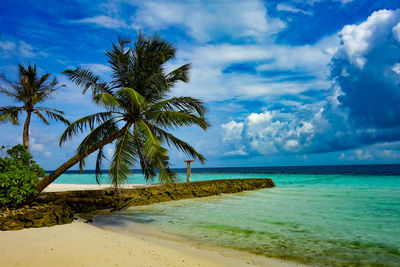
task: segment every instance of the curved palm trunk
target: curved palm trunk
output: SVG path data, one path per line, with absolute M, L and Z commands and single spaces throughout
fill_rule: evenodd
M 29 154 L 29 128 L 31 116 L 31 112 L 27 112 L 27 116 L 24 124 L 23 133 L 23 145 L 27 147 L 27 151 Z
M 83 158 L 86 157 L 79 154 L 76 154 L 50 174 L 50 175 L 43 177 L 38 183 L 38 194 L 42 191 L 50 184 L 55 180 L 63 173 L 71 167 L 77 163 Z M 103 139 L 103 141 L 93 146 L 87 151 L 87 155 L 86 156 L 94 152 L 100 148 L 112 142 L 120 136 L 125 131 L 126 127 L 124 127 L 124 128 L 115 133 L 115 134 Z

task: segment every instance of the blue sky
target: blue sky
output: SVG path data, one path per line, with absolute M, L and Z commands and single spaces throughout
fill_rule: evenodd
M 190 83 L 179 85 L 171 90 L 171 95 L 189 95 L 205 100 L 209 109 L 208 116 L 212 126 L 206 133 L 194 128 L 176 130 L 175 134 L 191 143 L 208 158 L 207 167 L 343 164 L 400 163 L 400 51 L 400 2 L 389 0 L 376 1 L 354 0 L 226 1 L 134 1 L 130 0 L 100 1 L 6 1 L 0 1 L 0 69 L 11 81 L 16 78 L 17 64 L 36 63 L 42 73 L 49 72 L 66 86 L 60 89 L 52 99 L 42 105 L 63 109 L 68 119 L 73 120 L 99 110 L 82 92 L 60 73 L 66 69 L 78 67 L 88 68 L 106 79 L 111 75 L 104 53 L 119 36 L 134 40 L 140 30 L 149 34 L 157 32 L 165 39 L 174 43 L 178 49 L 177 58 L 167 65 L 170 69 L 189 62 L 193 64 Z M 82 137 L 75 138 L 60 148 L 57 141 L 65 126 L 54 122 L 48 127 L 35 118 L 31 126 L 31 149 L 37 161 L 47 169 L 53 169 L 72 156 Z M 0 129 L 0 144 L 12 145 L 22 141 L 22 127 L 1 124 Z M 183 167 L 186 156 L 173 150 L 171 156 L 172 167 Z M 3 94 L 0 98 L 0 106 L 13 104 Z M 94 161 L 92 157 L 87 163 L 87 169 L 94 169 Z M 110 156 L 113 151 L 110 145 L 106 150 Z

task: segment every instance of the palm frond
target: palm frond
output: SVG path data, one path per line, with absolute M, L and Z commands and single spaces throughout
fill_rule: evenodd
M 141 137 L 144 135 L 139 134 L 137 125 L 134 125 L 134 134 L 135 148 L 138 154 L 139 160 L 141 166 L 142 172 L 144 176 L 146 181 L 151 179 L 152 181 L 156 175 L 156 173 L 153 166 L 151 161 L 149 161 L 145 154 L 145 151 L 143 151 L 143 145 L 145 138 Z
M 82 132 L 87 129 L 93 130 L 95 124 L 97 123 L 99 124 L 104 122 L 108 120 L 113 116 L 112 112 L 99 112 L 79 119 L 69 125 L 65 130 L 62 135 L 61 135 L 59 144 L 62 145 L 62 143 L 76 135 L 80 132 Z
M 141 94 L 150 102 L 154 102 L 162 98 L 170 89 L 169 85 L 163 74 L 164 73 L 162 73 L 157 72 L 147 76 L 149 76 L 144 81 Z
M 168 150 L 160 145 L 160 141 L 154 130 L 151 125 L 142 120 L 138 124 L 137 122 L 138 128 L 137 126 L 138 131 L 142 137 L 143 141 L 141 148 L 141 152 L 144 154 L 144 160 L 149 168 L 153 170 L 158 168 L 159 172 L 158 177 L 159 181 L 166 183 L 174 182 L 177 177 L 175 173 L 169 168 L 169 161 Z M 145 176 L 146 180 L 155 176 Z
M 87 69 L 77 68 L 74 70 L 67 70 L 63 72 L 68 78 L 78 86 L 82 86 L 84 88 L 83 93 L 87 93 L 85 92 L 89 89 L 93 90 L 92 91 L 92 95 L 96 95 L 100 93 L 105 92 L 112 94 L 112 91 L 107 84 L 107 83 L 102 80 L 101 80 L 99 76 L 94 74 L 89 70 Z
M 23 91 L 21 86 L 18 82 L 14 83 L 8 80 L 5 75 L 4 73 L 0 73 L 0 81 L 3 82 L 6 87 L 0 87 L 0 93 L 6 94 L 8 96 L 12 97 L 14 101 L 21 102 L 24 100 L 22 96 L 21 97 L 21 92 Z M 6 86 L 7 87 L 11 89 L 12 90 L 7 89 Z
M 169 147 L 175 146 L 173 147 L 175 147 L 179 150 L 185 153 L 189 156 L 195 159 L 198 159 L 203 165 L 206 159 L 203 155 L 197 152 L 191 145 L 184 141 L 156 126 L 152 125 L 152 130 L 160 137 L 161 141 L 162 141 L 166 142 Z
M 130 76 L 130 71 L 129 67 L 130 61 L 131 49 L 125 49 L 126 44 L 130 43 L 130 41 L 120 38 L 118 43 L 112 43 L 113 49 L 106 51 L 106 56 L 108 57 L 108 61 L 111 66 L 112 72 L 112 78 L 111 85 L 113 89 L 118 88 L 129 87 L 131 79 Z
M 22 112 L 24 108 L 22 107 L 10 106 L 6 106 L 4 107 L 0 107 L 0 123 L 3 123 L 10 122 L 15 125 L 19 125 L 19 116 L 21 112 Z
M 77 85 L 82 87 L 84 93 L 91 89 L 93 102 L 109 111 L 101 112 L 80 119 L 69 125 L 60 138 L 60 144 L 86 129 L 90 130 L 77 149 L 81 158 L 80 167 L 84 166 L 86 155 L 98 150 L 96 165 L 96 181 L 99 182 L 98 178 L 101 170 L 101 164 L 104 157 L 103 148 L 110 135 L 115 141 L 115 148 L 109 171 L 109 176 L 113 184 L 117 186 L 128 178 L 135 163 L 139 162 L 146 180 L 154 178 L 158 173 L 159 180 L 163 182 L 174 182 L 177 175 L 169 168 L 170 160 L 167 147 L 163 144 L 173 147 L 204 163 L 205 158 L 189 144 L 171 134 L 166 130 L 184 126 L 198 126 L 205 130 L 210 126 L 205 117 L 206 109 L 205 104 L 200 100 L 190 97 L 176 97 L 165 99 L 171 87 L 180 82 L 189 82 L 189 76 L 190 64 L 186 64 L 166 74 L 165 69 L 165 63 L 175 57 L 176 49 L 171 43 L 164 41 L 156 34 L 148 37 L 140 33 L 132 48 L 127 46 L 130 41 L 119 38 L 118 42 L 112 44 L 112 49 L 105 52 L 112 71 L 111 83 L 107 83 L 88 70 L 79 68 L 65 71 L 66 76 Z M 124 122 L 126 126 L 120 127 L 119 122 Z
M 153 111 L 147 113 L 146 119 L 154 123 L 163 127 L 168 128 L 186 126 L 196 125 L 200 127 L 205 130 L 211 125 L 206 121 L 205 117 L 199 117 L 189 112 L 183 111 Z
M 48 81 L 51 74 L 47 73 L 41 76 L 38 76 L 36 65 L 29 64 L 26 68 L 22 65 L 18 65 L 18 80 L 15 82 L 11 82 L 7 80 L 4 74 L 0 74 L 0 80 L 9 88 L 0 88 L 0 93 L 6 94 L 6 95 L 23 104 L 19 112 L 15 113 L 10 113 L 9 115 L 3 116 L 3 121 L 10 121 L 15 124 L 17 124 L 18 115 L 21 111 L 32 112 L 32 111 L 46 124 L 50 124 L 44 116 L 44 115 L 51 119 L 68 124 L 68 120 L 61 116 L 63 112 L 59 110 L 46 108 L 35 108 L 36 104 L 44 101 L 57 89 L 58 82 L 55 78 L 51 81 Z
M 172 71 L 166 75 L 166 79 L 169 86 L 172 87 L 178 82 L 180 81 L 185 83 L 189 82 L 189 71 L 191 67 L 191 64 L 186 64 Z
M 47 75 L 46 79 L 43 79 L 43 75 L 40 79 L 44 81 L 43 82 L 41 81 L 36 85 L 38 89 L 36 95 L 35 94 L 36 99 L 36 103 L 39 103 L 44 101 L 50 97 L 54 92 L 60 88 L 65 87 L 65 85 L 59 85 L 59 83 L 55 77 L 51 82 L 47 83 L 46 82 L 46 81 L 48 77 Z
M 102 159 L 106 158 L 105 157 L 103 153 L 103 147 L 101 147 L 98 151 L 97 157 L 96 160 L 96 164 L 95 173 L 96 183 L 99 184 L 100 184 L 100 181 L 102 173 Z
M 0 93 L 5 94 L 10 97 L 15 98 L 13 99 L 17 101 L 19 100 L 18 95 L 12 92 L 11 91 L 4 88 L 0 88 Z
M 111 136 L 118 132 L 119 128 L 117 126 L 118 121 L 117 121 L 113 118 L 111 118 L 90 131 L 90 132 L 83 140 L 80 145 L 79 145 L 77 150 L 79 154 L 85 157 L 88 155 L 88 150 L 95 145 L 99 143 L 104 139 L 109 136 Z
M 124 133 L 121 137 L 117 139 L 116 143 L 116 147 L 111 163 L 109 174 L 112 183 L 116 188 L 120 184 L 127 180 L 129 175 L 132 174 L 131 169 L 133 166 L 137 156 L 137 154 L 134 148 L 134 139 L 132 134 L 130 133 L 129 128 L 126 128 Z
M 46 119 L 40 112 L 41 111 L 37 110 L 33 112 L 47 125 L 49 125 L 49 123 Z
M 66 125 L 70 125 L 70 122 L 61 115 L 55 112 L 45 109 L 41 109 L 47 117 L 56 121 L 58 121 L 64 123 Z M 36 114 L 40 117 L 41 114 L 40 114 L 38 110 Z
M 124 109 L 134 113 L 139 114 L 146 104 L 147 103 L 145 98 L 140 94 L 138 92 L 131 88 L 124 88 L 119 90 L 116 94 L 118 98 L 118 100 L 120 104 Z
M 201 117 L 205 116 L 207 109 L 203 101 L 200 100 L 192 97 L 188 97 L 187 96 L 183 97 L 175 97 L 161 101 L 155 103 L 150 106 L 149 110 L 154 111 L 162 110 L 173 111 L 182 111 L 186 110 L 188 111 L 197 113 Z
M 105 138 L 113 135 L 117 133 L 119 129 L 116 126 L 116 122 L 113 118 L 103 123 L 91 131 L 84 139 L 78 147 L 77 151 L 81 158 L 79 162 L 79 168 L 82 173 L 85 162 L 86 157 L 90 154 L 89 150 L 95 146 L 99 145 Z M 96 165 L 96 173 L 97 173 L 97 168 L 100 168 L 101 163 L 101 159 L 97 158 Z M 96 182 L 98 179 L 98 173 L 96 175 Z M 102 151 L 98 151 L 102 156 Z M 99 148 L 102 149 L 102 147 Z
M 172 171 L 169 167 L 164 167 L 166 168 L 160 168 L 159 175 L 158 177 L 159 181 L 163 182 L 164 183 L 171 183 L 176 182 L 178 178 L 176 173 Z
M 93 101 L 100 106 L 101 106 L 109 110 L 115 111 L 118 110 L 119 106 L 118 97 L 117 99 L 114 95 L 104 92 L 106 93 L 102 93 L 98 94 L 93 97 Z
M 172 181 L 173 177 L 168 178 L 167 175 L 172 173 L 168 171 L 164 171 L 168 168 L 169 162 L 168 150 L 160 145 L 160 141 L 158 137 L 154 132 L 150 124 L 148 124 L 142 120 L 137 123 L 137 128 L 139 136 L 141 136 L 143 141 L 139 151 L 144 155 L 144 159 L 142 159 L 145 163 L 150 169 L 157 169 L 161 171 L 164 170 L 160 177 L 159 174 L 159 180 L 161 176 L 162 181 Z M 154 176 L 144 174 L 146 179 L 146 180 Z
M 83 173 L 84 166 L 86 165 L 86 159 L 87 158 L 83 157 L 79 160 L 79 167 L 80 173 Z
M 50 74 L 48 73 L 43 75 L 37 80 L 37 85 L 41 85 L 45 83 L 50 76 Z
M 176 48 L 175 47 L 172 43 L 162 40 L 159 34 L 156 33 L 147 37 L 142 33 L 141 34 L 145 44 L 146 52 L 158 55 L 158 60 L 160 60 L 160 62 L 154 62 L 157 64 L 162 64 L 175 57 L 176 52 Z
M 60 115 L 64 115 L 64 112 L 60 110 L 52 108 L 40 107 L 36 107 L 35 110 L 45 111 L 49 111 L 60 114 Z

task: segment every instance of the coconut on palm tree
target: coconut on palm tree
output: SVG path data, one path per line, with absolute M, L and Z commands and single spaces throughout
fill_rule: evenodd
M 175 57 L 176 50 L 172 44 L 162 40 L 156 35 L 149 37 L 140 34 L 133 48 L 127 48 L 128 41 L 120 39 L 118 43 L 113 45 L 113 49 L 106 52 L 112 71 L 112 80 L 108 83 L 102 80 L 89 70 L 80 68 L 64 71 L 70 80 L 83 87 L 83 93 L 91 89 L 93 102 L 105 109 L 105 111 L 90 115 L 82 118 L 70 124 L 60 138 L 60 145 L 70 138 L 87 129 L 91 130 L 79 146 L 76 155 L 38 183 L 38 190 L 42 190 L 66 170 L 79 162 L 82 169 L 86 157 L 97 150 L 96 174 L 99 174 L 104 146 L 115 141 L 115 149 L 111 161 L 109 173 L 112 183 L 116 186 L 127 179 L 136 163 L 140 164 L 146 179 L 156 177 L 156 170 L 159 170 L 159 181 L 174 181 L 175 173 L 169 169 L 169 161 L 168 150 L 165 146 L 173 146 L 193 157 L 198 159 L 203 163 L 205 158 L 189 144 L 167 131 L 178 127 L 195 125 L 205 130 L 209 125 L 205 118 L 205 106 L 200 100 L 190 97 L 178 97 L 166 98 L 170 90 L 177 82 L 188 82 L 190 64 L 186 64 L 170 72 L 166 73 L 164 68 L 166 63 Z
M 68 125 L 69 121 L 62 116 L 65 113 L 57 109 L 42 107 L 37 107 L 36 105 L 43 102 L 48 99 L 55 90 L 60 87 L 57 80 L 55 78 L 50 81 L 50 74 L 48 73 L 39 77 L 37 73 L 36 65 L 32 66 L 29 64 L 27 68 L 26 68 L 19 64 L 18 79 L 16 82 L 11 82 L 6 79 L 4 74 L 0 75 L 0 79 L 5 86 L 0 86 L 0 92 L 12 98 L 13 100 L 22 104 L 21 106 L 10 106 L 0 107 L 0 122 L 11 122 L 12 124 L 19 125 L 19 118 L 22 112 L 26 112 L 26 117 L 23 129 L 23 145 L 27 147 L 29 153 L 29 127 L 32 114 L 34 114 L 46 124 L 50 124 L 47 119 L 51 119 L 62 122 Z

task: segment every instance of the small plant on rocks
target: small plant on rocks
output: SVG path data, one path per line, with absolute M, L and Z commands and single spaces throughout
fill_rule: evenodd
M 6 157 L 0 157 L 0 206 L 13 207 L 18 207 L 23 205 L 37 193 L 37 183 L 40 177 L 45 176 L 45 172 L 33 159 L 32 155 L 27 152 L 27 147 L 22 145 L 17 145 L 6 151 Z

